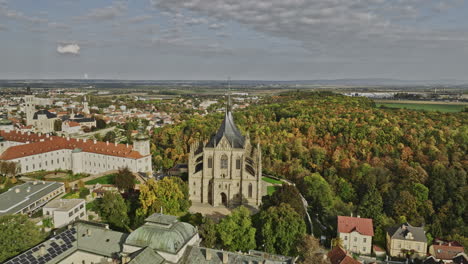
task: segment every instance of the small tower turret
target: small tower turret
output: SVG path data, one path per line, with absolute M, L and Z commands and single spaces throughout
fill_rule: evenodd
M 86 96 L 84 96 L 83 107 L 83 108 L 82 112 L 87 115 L 91 114 L 90 113 L 90 112 L 87 99 L 86 100 Z
M 150 146 L 149 137 L 146 133 L 143 125 L 141 121 L 139 121 L 138 132 L 136 136 L 135 137 L 133 146 L 134 150 L 139 152 L 141 155 L 145 156 L 150 154 Z

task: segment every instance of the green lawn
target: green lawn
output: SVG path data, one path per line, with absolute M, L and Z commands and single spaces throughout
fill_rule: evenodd
M 283 182 L 275 179 L 274 179 L 266 177 L 262 177 L 262 180 L 269 183 L 274 184 L 279 184 L 281 185 L 282 183 Z
M 71 192 L 66 194 L 61 198 L 64 199 L 78 199 L 79 197 L 79 192 Z
M 85 185 L 94 185 L 98 183 L 101 184 L 114 184 L 114 179 L 116 175 L 117 174 L 110 174 L 88 181 L 85 182 Z
M 268 195 L 272 195 L 276 190 L 278 187 L 279 186 L 267 186 L 267 193 Z
M 378 103 L 376 104 L 378 107 L 382 106 L 390 108 L 399 108 L 417 110 L 435 111 L 446 112 L 460 112 L 464 110 L 465 106 L 466 105 L 444 104 L 436 104 L 414 103 Z

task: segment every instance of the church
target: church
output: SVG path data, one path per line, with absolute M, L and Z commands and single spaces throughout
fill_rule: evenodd
M 190 149 L 188 166 L 190 199 L 194 203 L 208 204 L 212 206 L 223 206 L 232 208 L 241 205 L 246 205 L 258 208 L 263 194 L 262 189 L 262 174 L 261 151 L 258 143 L 256 147 L 251 145 L 249 135 L 243 136 L 237 127 L 230 109 L 230 103 L 228 102 L 223 122 L 217 132 L 208 142 L 202 143 L 198 142 L 191 145 Z

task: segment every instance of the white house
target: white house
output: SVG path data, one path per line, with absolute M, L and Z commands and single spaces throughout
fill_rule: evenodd
M 372 251 L 372 237 L 374 236 L 373 225 L 372 219 L 366 218 L 354 217 L 342 216 L 338 216 L 338 236 L 341 240 L 344 248 L 349 251 L 354 253 L 361 254 L 370 255 Z
M 54 228 L 58 228 L 68 224 L 76 220 L 87 220 L 86 204 L 84 199 L 61 199 L 57 200 L 53 200 L 43 207 L 43 216 L 50 216 L 53 220 Z

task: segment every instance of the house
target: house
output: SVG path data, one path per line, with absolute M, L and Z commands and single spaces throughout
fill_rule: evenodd
M 31 181 L 20 185 L 14 186 L 4 193 L 0 194 L 0 216 L 20 213 L 25 214 L 32 214 L 52 199 L 65 192 L 64 184 L 57 182 Z
M 58 200 L 53 200 L 43 207 L 43 215 L 47 217 L 47 216 L 51 216 L 54 224 L 54 228 L 58 228 L 80 219 L 83 220 L 87 220 L 86 205 L 84 199 L 60 199 Z
M 411 226 L 408 222 L 399 226 L 393 227 L 387 230 L 387 249 L 390 256 L 395 257 L 404 257 L 408 256 L 417 257 L 422 257 L 426 256 L 427 250 L 427 240 L 424 229 L 423 227 L 417 227 Z
M 455 257 L 452 259 L 454 260 L 452 260 L 454 264 L 468 264 L 468 257 L 465 253 L 461 253 L 459 254 Z
M 361 254 L 370 255 L 372 251 L 372 238 L 374 234 L 373 228 L 373 224 L 372 219 L 366 218 L 354 217 L 342 216 L 338 216 L 338 236 L 341 240 L 343 244 L 344 249 L 354 253 Z
M 328 259 L 330 260 L 331 264 L 359 264 L 362 263 L 358 261 L 349 255 L 347 251 L 339 246 L 335 246 L 327 255 Z
M 80 132 L 81 130 L 81 126 L 78 122 L 72 121 L 64 121 L 62 125 L 62 131 L 69 134 L 75 134 Z
M 188 223 L 178 221 L 177 217 L 160 214 L 154 214 L 145 219 L 145 224 L 130 233 L 126 233 L 110 230 L 107 225 L 79 220 L 51 238 L 37 245 L 5 262 L 5 264 L 28 263 L 64 264 L 75 263 L 89 263 L 162 264 L 168 263 L 179 264 L 200 264 L 221 263 L 226 264 L 249 263 L 294 264 L 294 258 L 285 256 L 273 255 L 264 252 L 250 251 L 245 253 L 224 251 L 199 246 L 200 240 L 197 228 Z
M 433 244 L 429 248 L 429 254 L 435 258 L 437 260 L 441 260 L 446 263 L 450 263 L 454 257 L 461 253 L 464 253 L 464 247 L 459 243 L 455 241 L 446 241 L 438 239 L 435 239 Z

